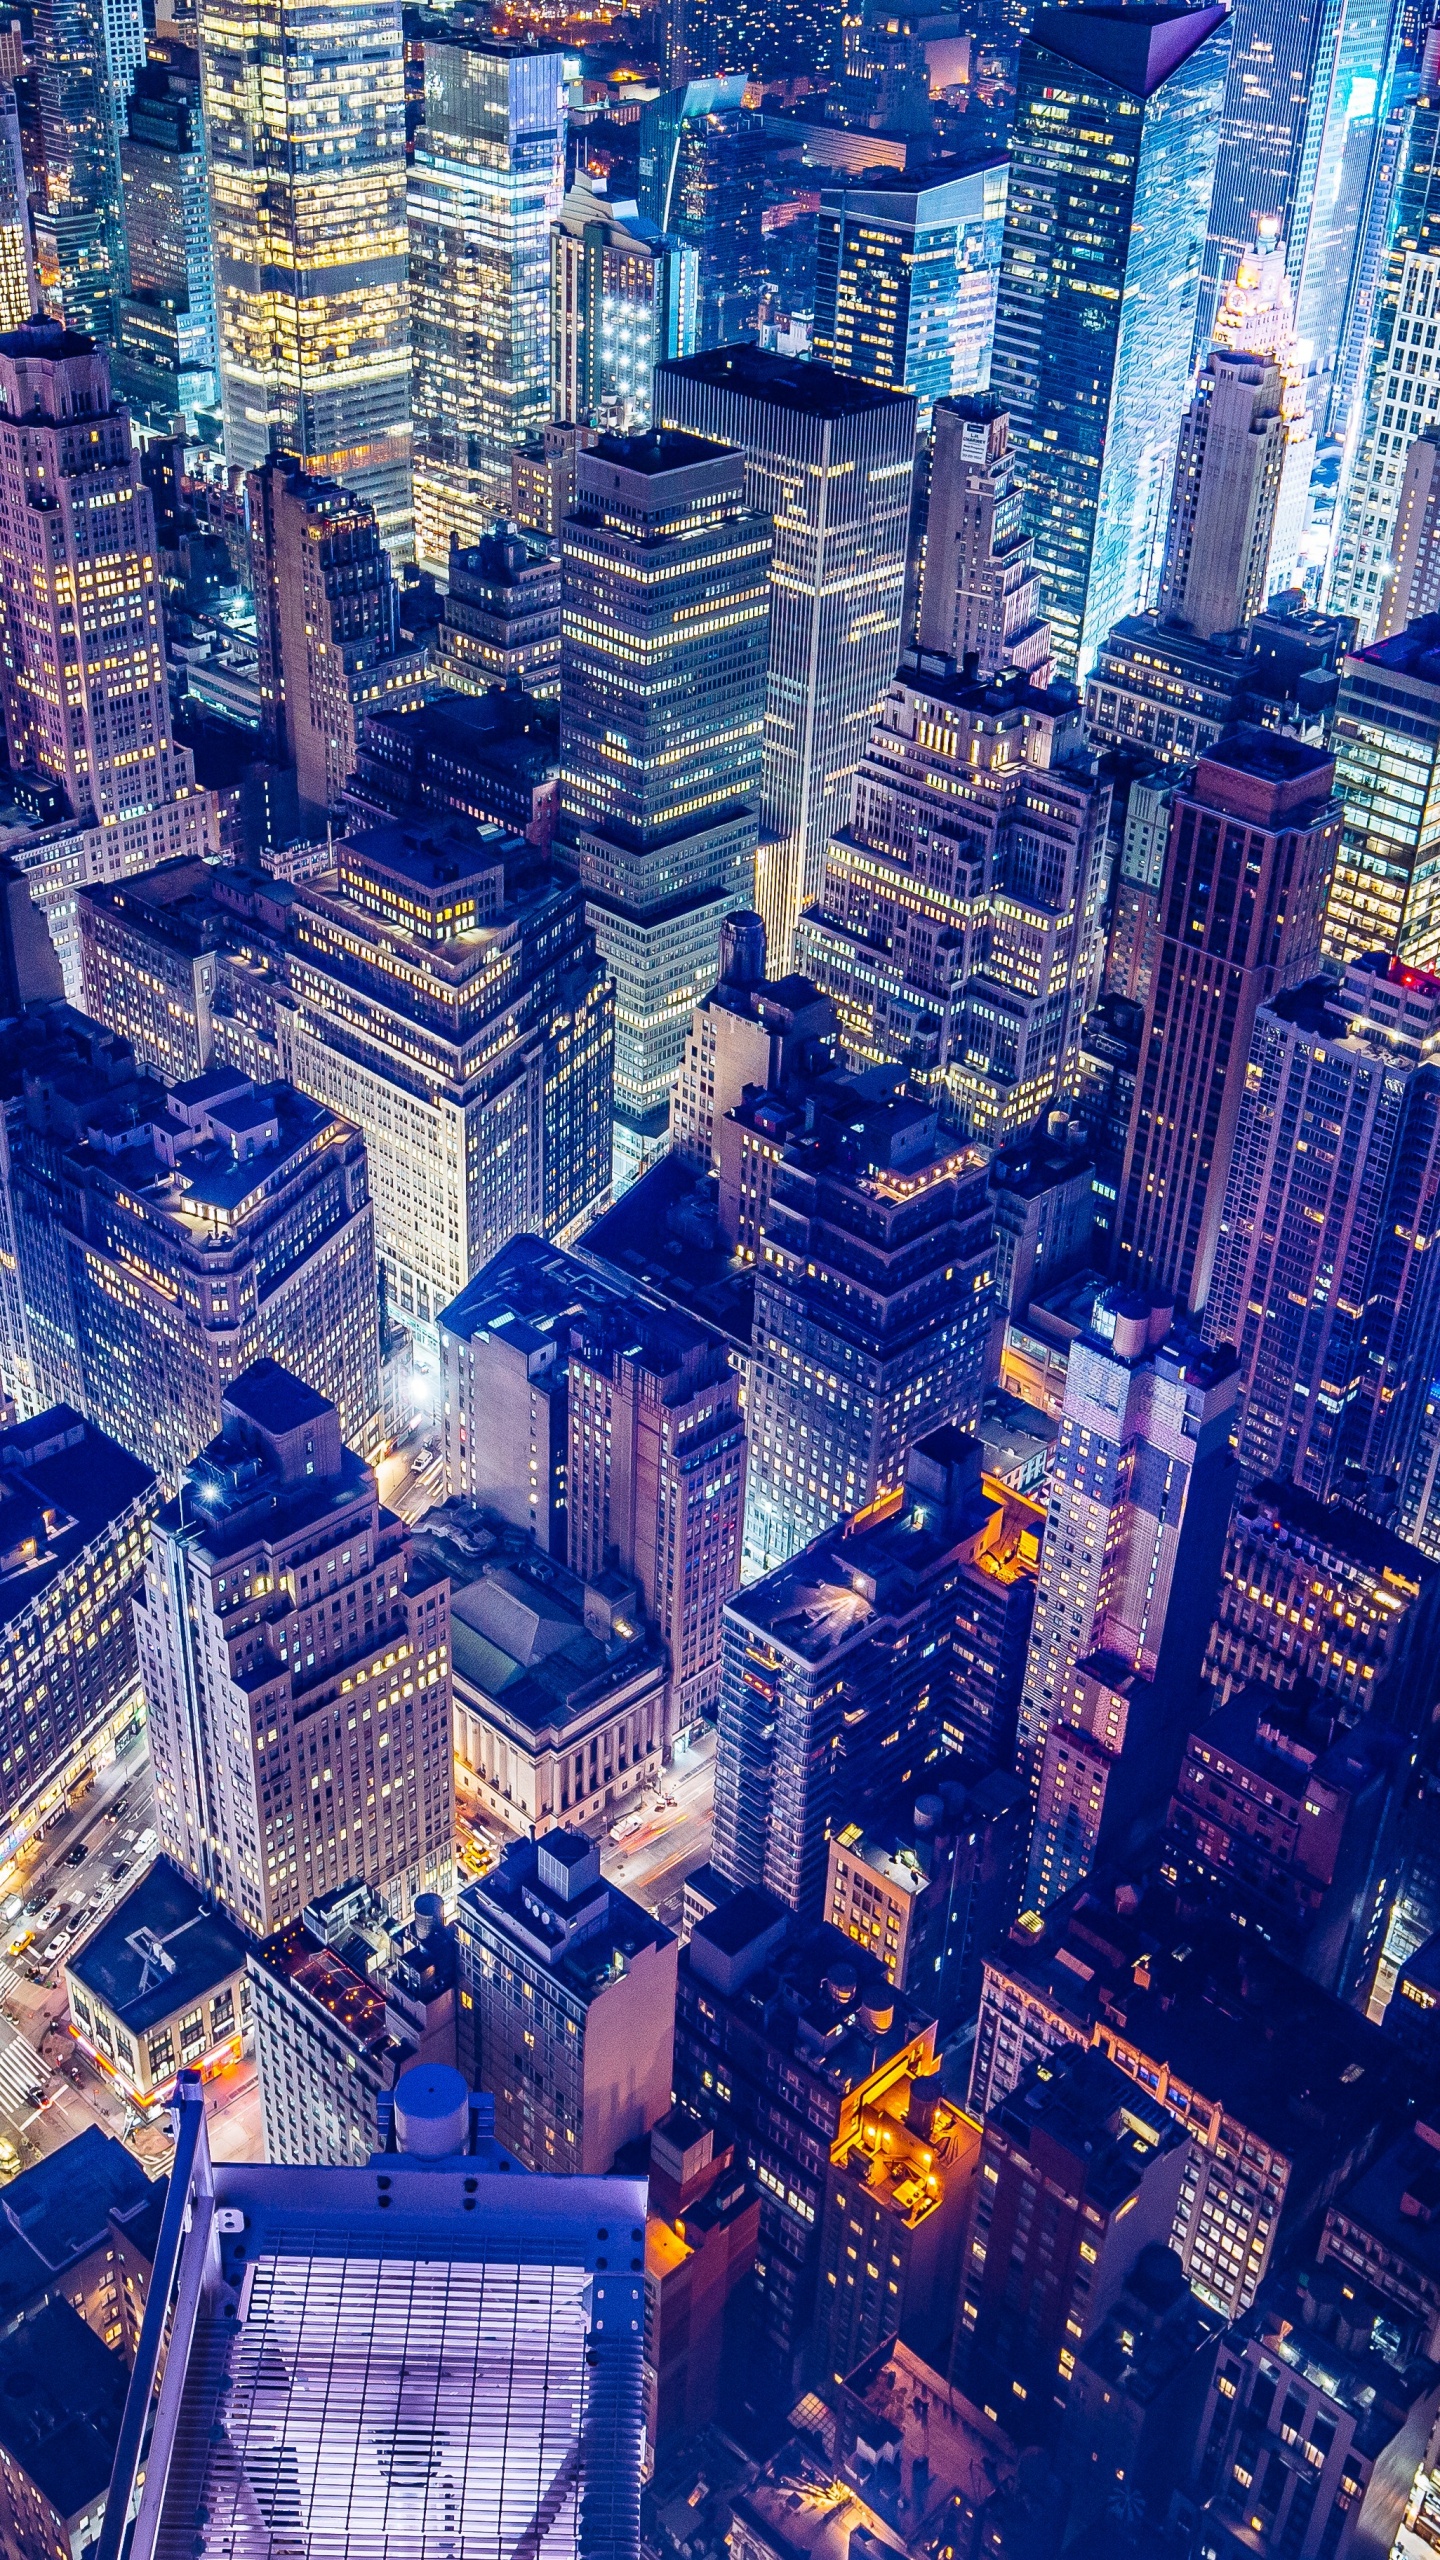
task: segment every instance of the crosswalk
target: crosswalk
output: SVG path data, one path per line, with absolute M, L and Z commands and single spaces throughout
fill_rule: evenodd
M 22 1977 L 14 1966 L 6 1959 L 0 1956 L 0 1999 L 18 1984 Z
M 23 2111 L 33 2106 L 43 2091 L 46 2075 L 43 2067 L 31 2046 L 19 2037 L 11 2039 L 0 2053 L 0 2103 L 9 2112 Z

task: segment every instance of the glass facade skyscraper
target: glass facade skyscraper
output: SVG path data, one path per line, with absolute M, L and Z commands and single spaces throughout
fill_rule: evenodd
M 588 921 L 616 982 L 616 1177 L 625 1182 L 664 1146 L 670 1092 L 692 1008 L 718 976 L 721 925 L 728 913 L 750 905 L 758 812 L 769 618 L 770 524 L 745 504 L 743 458 L 694 436 L 655 433 L 630 439 L 604 438 L 577 456 L 576 506 L 562 529 L 561 835 L 588 893 Z
M 254 469 L 271 450 L 284 450 L 371 501 L 385 540 L 404 545 L 410 524 L 410 384 L 406 292 L 404 65 L 400 0 L 338 0 L 321 16 L 277 0 L 201 0 L 199 26 L 227 460 Z
M 654 364 L 694 352 L 699 298 L 699 256 L 695 248 L 659 231 L 632 201 L 611 199 L 580 172 L 551 233 L 551 385 L 553 418 L 566 423 L 585 421 L 613 434 L 640 433 L 651 424 Z
M 799 363 L 743 345 L 725 347 L 656 369 L 656 423 L 738 446 L 746 458 L 746 499 L 776 522 L 756 903 L 766 923 L 772 968 L 787 967 L 799 909 L 820 891 L 828 841 L 848 820 L 851 786 L 898 658 L 915 452 L 914 395 L 884 389 L 818 363 Z
M 151 59 L 137 69 L 120 154 L 129 285 L 120 306 L 117 382 L 143 423 L 167 431 L 178 414 L 193 434 L 197 409 L 212 409 L 217 397 L 214 294 L 209 241 L 209 205 L 197 58 L 187 46 L 155 42 Z
M 1184 405 L 1229 46 L 1229 23 L 1222 8 L 1145 7 L 1041 8 L 1022 47 L 991 386 L 1010 411 L 1057 668 L 1066 676 L 1084 675 L 1111 626 L 1147 602 L 1159 562 L 1176 441 Z
M 425 36 L 425 108 L 408 183 L 408 211 L 417 548 L 421 561 L 444 571 L 452 532 L 467 547 L 480 541 L 509 503 L 511 449 L 539 432 L 551 413 L 549 355 L 550 227 L 560 209 L 565 163 L 563 60 L 555 51 L 456 30 Z
M 33 220 L 37 276 L 46 309 L 72 327 L 106 341 L 113 335 L 123 271 L 123 241 L 120 224 L 118 138 L 107 88 L 106 32 L 100 0 L 38 0 L 34 12 L 33 56 L 39 168 Z
M 817 239 L 815 355 L 824 361 L 890 389 L 913 391 L 922 432 L 937 400 L 984 389 L 988 380 L 997 276 L 1003 233 L 1008 162 L 998 152 L 967 163 L 939 165 L 910 180 L 897 173 L 882 182 L 873 171 L 859 184 L 842 184 L 822 190 Z
M 1326 599 L 1332 610 L 1356 614 L 1362 642 L 1374 634 L 1384 601 L 1409 447 L 1414 439 L 1440 422 L 1440 359 L 1425 341 L 1440 316 L 1440 86 L 1433 58 L 1413 109 L 1385 275 L 1377 295 L 1365 408 L 1347 487 L 1341 502 Z

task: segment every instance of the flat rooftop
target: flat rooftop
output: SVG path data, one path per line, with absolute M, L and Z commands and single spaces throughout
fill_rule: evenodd
M 65 1405 L 0 1434 L 0 1540 L 10 1561 L 0 1575 L 0 1630 L 19 1617 L 106 1528 L 157 1488 L 152 1470 Z
M 109 2243 L 111 2213 L 127 2222 L 146 2211 L 156 2192 L 132 2153 L 93 2124 L 59 2150 L 46 2155 L 0 2190 L 0 2322 L 44 2291 L 93 2250 Z
M 592 459 L 647 477 L 657 477 L 673 471 L 688 470 L 704 463 L 732 459 L 734 448 L 679 430 L 653 429 L 631 436 L 600 435 L 592 446 L 583 449 L 582 460 Z
M 885 1595 L 893 1577 L 923 1576 L 966 1536 L 980 1533 L 996 1506 L 996 1496 L 979 1485 L 964 1520 L 948 1519 L 942 1509 L 908 1486 L 887 1514 L 858 1529 L 835 1528 L 759 1581 L 735 1593 L 727 1610 L 812 1665 L 844 1650 L 881 1620 L 914 1604 L 909 1588 L 894 1604 Z
M 1038 1938 L 1017 1929 L 988 1960 L 997 1971 L 1029 1987 L 1086 2042 L 1098 2026 L 1164 2069 L 1171 2108 L 1206 2126 L 1217 2106 L 1292 2160 L 1334 2160 L 1370 2123 L 1403 2106 L 1411 2069 L 1393 2042 L 1354 2010 L 1310 1982 L 1248 1930 L 1183 1911 L 1176 1898 L 1154 1887 L 1134 1912 L 1121 1913 L 1098 1891 L 1086 1889 L 1052 1907 Z
M 1364 670 L 1402 676 L 1440 689 L 1440 614 L 1421 617 L 1390 638 L 1349 654 L 1345 662 L 1345 673 Z
M 789 411 L 827 419 L 914 404 L 913 395 L 884 389 L 835 368 L 772 354 L 749 344 L 736 344 L 665 362 L 656 368 L 657 382 L 671 376 L 686 377 L 728 389 Z
M 1237 1501 L 1231 1533 L 1270 1538 L 1281 1545 L 1293 1541 L 1302 1553 L 1313 1552 L 1418 1590 L 1440 1574 L 1440 1564 L 1381 1525 L 1346 1504 L 1327 1504 L 1292 1483 L 1265 1479 L 1254 1482 Z
M 123 2357 L 106 2347 L 67 2301 L 51 2299 L 22 2318 L 0 2338 L 0 2444 L 63 2519 L 76 2516 L 102 2494 L 110 2479 L 130 2377 Z
M 161 1857 L 80 1950 L 66 1961 L 66 1972 L 136 2035 L 188 2008 L 246 1968 L 246 1940 L 166 1858 Z
M 389 2040 L 384 1995 L 337 1950 L 322 1944 L 301 1921 L 294 1921 L 262 1942 L 256 1953 L 256 1963 L 315 2003 L 358 2048 L 368 2053 Z

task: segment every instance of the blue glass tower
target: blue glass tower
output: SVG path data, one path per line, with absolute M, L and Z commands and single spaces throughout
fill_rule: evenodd
M 1207 232 L 1230 38 L 1223 7 L 1041 7 L 1021 51 L 991 389 L 1009 411 L 1026 488 L 1026 512 L 1060 673 L 1084 673 L 1113 623 L 1147 603 L 1159 560 L 1177 432 L 1184 407 L 1201 263 Z

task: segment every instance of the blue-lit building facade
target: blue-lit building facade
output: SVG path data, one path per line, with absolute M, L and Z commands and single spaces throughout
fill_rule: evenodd
M 817 229 L 814 350 L 818 359 L 890 389 L 913 392 L 922 433 L 935 401 L 987 387 L 998 269 L 1003 238 L 1007 161 L 999 153 L 968 164 L 942 164 L 911 178 L 864 173 L 860 182 L 824 187 Z
M 1039 9 L 1021 54 L 991 388 L 1010 410 L 1058 672 L 1084 675 L 1113 624 L 1147 602 L 1163 541 L 1177 433 L 1184 405 L 1228 56 L 1228 21 L 1222 8 Z

